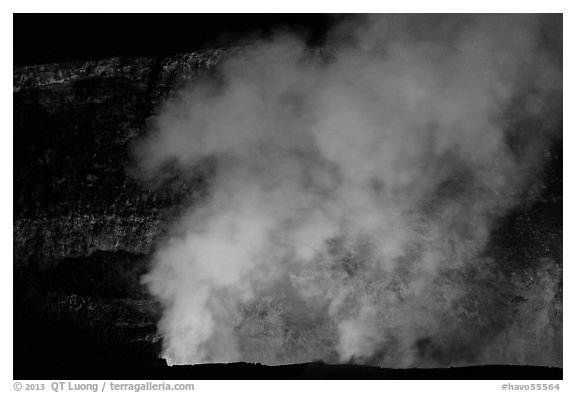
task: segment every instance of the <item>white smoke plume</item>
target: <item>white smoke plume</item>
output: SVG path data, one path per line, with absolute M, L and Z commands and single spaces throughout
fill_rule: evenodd
M 158 248 L 145 282 L 164 309 L 159 328 L 163 338 L 165 356 L 171 364 L 244 361 L 279 363 L 299 360 L 355 361 L 392 367 L 435 366 L 480 363 L 537 363 L 539 349 L 527 350 L 529 338 L 506 338 L 525 331 L 549 343 L 555 340 L 546 315 L 554 293 L 519 304 L 519 311 L 499 297 L 510 291 L 511 297 L 553 292 L 555 273 L 545 274 L 529 288 L 486 275 L 503 263 L 484 256 L 495 223 L 521 202 L 528 184 L 534 182 L 553 131 L 527 128 L 511 131 L 514 121 L 542 119 L 562 88 L 561 71 L 540 44 L 541 16 L 413 16 L 351 16 L 333 28 L 323 49 L 308 48 L 299 37 L 284 32 L 226 54 L 213 72 L 193 79 L 158 111 L 153 132 L 135 149 L 143 172 L 154 177 L 169 162 L 185 174 L 207 159 L 216 160 L 207 195 L 175 223 L 170 238 Z M 298 339 L 275 337 L 261 340 L 242 326 L 251 307 L 265 308 L 261 323 L 275 310 L 274 301 L 285 302 L 288 311 L 278 311 L 293 330 L 302 330 Z M 283 347 L 299 340 L 302 357 Z M 515 150 L 510 143 L 511 134 L 522 143 Z M 490 285 L 508 285 L 494 293 Z

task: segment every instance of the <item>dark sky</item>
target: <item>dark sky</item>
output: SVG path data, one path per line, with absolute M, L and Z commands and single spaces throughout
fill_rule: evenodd
M 14 66 L 76 60 L 98 59 L 113 56 L 133 56 L 162 55 L 189 51 L 217 45 L 228 45 L 240 42 L 244 38 L 267 34 L 276 29 L 286 28 L 300 32 L 310 41 L 321 41 L 323 33 L 335 17 L 321 14 L 15 14 L 14 19 Z

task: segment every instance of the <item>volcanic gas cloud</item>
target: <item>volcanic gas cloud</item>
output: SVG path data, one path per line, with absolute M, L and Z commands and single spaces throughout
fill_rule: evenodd
M 541 16 L 389 16 L 354 16 L 336 23 L 322 48 L 308 48 L 298 36 L 283 32 L 225 53 L 214 70 L 198 76 L 169 99 L 156 113 L 153 130 L 135 149 L 141 172 L 152 178 L 170 163 L 184 177 L 209 160 L 214 164 L 207 194 L 176 221 L 164 244 L 159 245 L 145 283 L 164 308 L 159 327 L 166 357 L 171 365 L 210 362 L 254 361 L 272 364 L 321 359 L 332 362 L 352 361 L 390 367 L 439 366 L 490 363 L 561 365 L 562 328 L 552 323 L 552 310 L 558 307 L 557 290 L 561 277 L 561 261 L 546 259 L 532 261 L 522 273 L 511 268 L 512 262 L 489 253 L 498 221 L 526 200 L 527 189 L 541 182 L 541 169 L 549 147 L 562 135 L 557 125 L 563 77 L 557 55 L 546 46 L 542 34 L 552 23 Z

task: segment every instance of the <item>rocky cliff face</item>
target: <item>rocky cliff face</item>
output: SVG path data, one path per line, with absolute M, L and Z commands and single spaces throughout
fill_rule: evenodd
M 15 259 L 19 264 L 40 263 L 71 257 L 89 256 L 96 251 L 124 251 L 137 254 L 148 254 L 155 238 L 162 232 L 160 223 L 179 199 L 188 196 L 186 185 L 174 184 L 160 192 L 154 192 L 138 183 L 130 175 L 130 141 L 145 132 L 147 119 L 153 115 L 154 108 L 179 84 L 201 70 L 209 68 L 220 57 L 220 51 L 209 51 L 204 53 L 178 56 L 166 59 L 140 58 L 125 59 L 117 58 L 94 62 L 55 64 L 18 68 L 14 69 L 15 165 L 14 178 L 15 198 L 14 217 L 15 242 L 14 247 Z
M 196 73 L 210 68 L 222 53 L 217 50 L 166 58 L 115 58 L 94 62 L 79 62 L 14 68 L 14 204 L 15 356 L 16 368 L 23 367 L 30 359 L 47 358 L 69 364 L 77 361 L 108 365 L 156 362 L 158 339 L 155 334 L 156 306 L 140 284 L 140 277 L 146 270 L 148 256 L 182 202 L 201 193 L 205 179 L 200 178 L 186 184 L 167 177 L 164 187 L 154 190 L 131 176 L 130 142 L 146 131 L 146 125 L 156 106 L 178 85 Z
M 157 364 L 159 344 L 155 326 L 159 316 L 158 307 L 140 283 L 140 277 L 147 269 L 150 255 L 181 208 L 205 194 L 210 164 L 185 180 L 167 173 L 161 186 L 149 184 L 133 171 L 130 144 L 145 132 L 156 108 L 181 85 L 200 73 L 209 71 L 223 54 L 219 49 L 164 58 L 113 58 L 100 61 L 18 67 L 14 69 L 14 196 L 15 368 L 23 367 L 29 359 L 48 359 L 64 365 L 76 362 L 99 365 L 124 365 Z M 476 304 L 474 296 L 460 310 L 474 326 L 474 313 L 483 317 L 482 307 L 501 307 L 499 300 L 510 307 L 510 313 L 531 311 L 525 308 L 518 310 L 525 298 L 501 299 L 509 294 L 501 288 L 512 277 L 528 289 L 540 280 L 535 260 L 544 261 L 549 273 L 545 278 L 555 280 L 545 287 L 555 289 L 547 295 L 552 305 L 547 312 L 553 322 L 555 353 L 562 353 L 562 203 L 561 142 L 551 154 L 547 168 L 547 190 L 503 221 L 499 240 L 494 249 L 519 261 L 503 269 L 496 267 L 488 273 L 472 272 L 496 287 L 485 304 Z M 292 290 L 288 284 L 285 288 L 276 288 L 273 296 L 263 298 L 243 311 L 244 320 L 238 328 L 251 357 L 247 361 L 291 363 L 318 359 L 335 360 L 329 340 L 335 327 L 315 319 L 313 310 L 293 304 L 287 309 Z M 420 351 L 437 352 L 432 342 L 423 340 Z M 561 365 L 561 360 L 551 356 L 550 363 Z M 509 322 L 494 319 L 495 325 Z

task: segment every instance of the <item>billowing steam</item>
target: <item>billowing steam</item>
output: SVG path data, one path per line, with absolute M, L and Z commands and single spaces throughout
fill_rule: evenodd
M 335 26 L 322 50 L 309 48 L 297 37 L 283 33 L 229 53 L 210 74 L 196 78 L 158 111 L 154 132 L 136 148 L 142 171 L 153 176 L 169 164 L 188 174 L 209 158 L 216 162 L 207 197 L 193 205 L 175 225 L 172 235 L 156 252 L 154 265 L 144 281 L 164 307 L 160 324 L 165 356 L 172 364 L 243 361 L 278 363 L 315 360 L 354 361 L 392 367 L 439 366 L 475 363 L 559 363 L 558 331 L 550 327 L 549 314 L 559 275 L 553 266 L 539 266 L 528 286 L 506 274 L 503 261 L 487 255 L 486 249 L 497 221 L 522 201 L 528 184 L 534 183 L 552 132 L 521 125 L 541 121 L 561 90 L 561 71 L 540 44 L 541 18 L 534 16 L 352 17 Z

